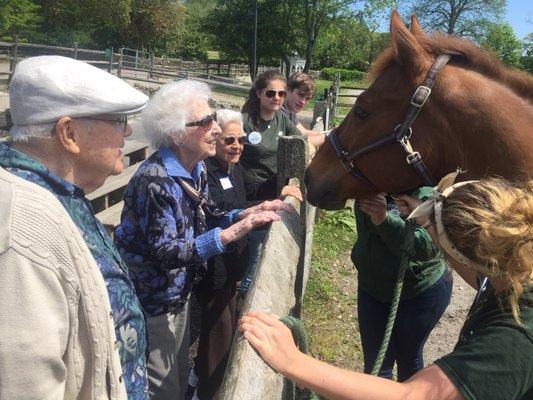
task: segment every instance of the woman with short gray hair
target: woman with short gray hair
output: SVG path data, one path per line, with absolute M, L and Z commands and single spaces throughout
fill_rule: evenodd
M 195 278 L 204 270 L 208 259 L 225 251 L 228 244 L 241 238 L 254 228 L 280 218 L 275 212 L 280 209 L 289 210 L 288 206 L 279 201 L 267 202 L 253 208 L 232 210 L 226 213 L 220 212 L 210 200 L 204 159 L 215 154 L 216 142 L 221 130 L 208 103 L 211 93 L 206 84 L 189 80 L 167 83 L 155 94 L 141 114 L 141 124 L 146 138 L 158 150 L 142 163 L 126 189 L 121 222 L 115 233 L 115 242 L 128 265 L 142 305 L 147 315 L 147 329 L 150 340 L 150 356 L 148 364 L 150 399 L 183 399 L 187 387 L 189 339 L 188 330 L 188 298 Z

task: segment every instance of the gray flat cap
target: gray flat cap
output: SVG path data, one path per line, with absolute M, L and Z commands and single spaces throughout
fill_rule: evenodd
M 79 117 L 103 114 L 131 114 L 140 111 L 147 103 L 148 97 L 119 78 L 84 62 L 61 56 L 40 56 L 26 59 L 17 64 L 10 86 L 10 106 L 13 125 L 22 125 L 48 123 L 54 122 L 65 116 Z

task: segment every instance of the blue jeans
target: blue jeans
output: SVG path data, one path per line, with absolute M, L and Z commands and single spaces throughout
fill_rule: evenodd
M 415 298 L 400 300 L 398 311 L 389 346 L 379 376 L 392 379 L 393 362 L 397 362 L 398 381 L 403 382 L 424 367 L 423 354 L 423 347 L 430 333 L 444 312 L 450 301 L 453 282 L 451 274 L 445 272 L 443 276 L 431 287 Z M 358 312 L 359 326 L 364 356 L 364 373 L 370 373 L 372 369 L 383 338 L 387 319 L 390 311 L 390 303 L 382 303 L 359 289 L 358 294 Z

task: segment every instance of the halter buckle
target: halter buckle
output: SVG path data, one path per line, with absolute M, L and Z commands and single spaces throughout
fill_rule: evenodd
M 423 106 L 429 97 L 431 93 L 431 88 L 422 85 L 418 87 L 417 87 L 411 99 L 411 105 L 415 107 L 420 108 Z
M 416 151 L 410 153 L 406 156 L 406 160 L 409 165 L 412 165 L 417 162 L 421 159 L 420 153 Z

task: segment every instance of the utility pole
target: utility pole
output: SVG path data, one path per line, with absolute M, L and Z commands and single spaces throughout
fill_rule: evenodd
M 257 74 L 257 30 L 258 8 L 258 0 L 254 0 L 254 25 L 253 46 L 253 69 L 252 74 L 254 82 Z

